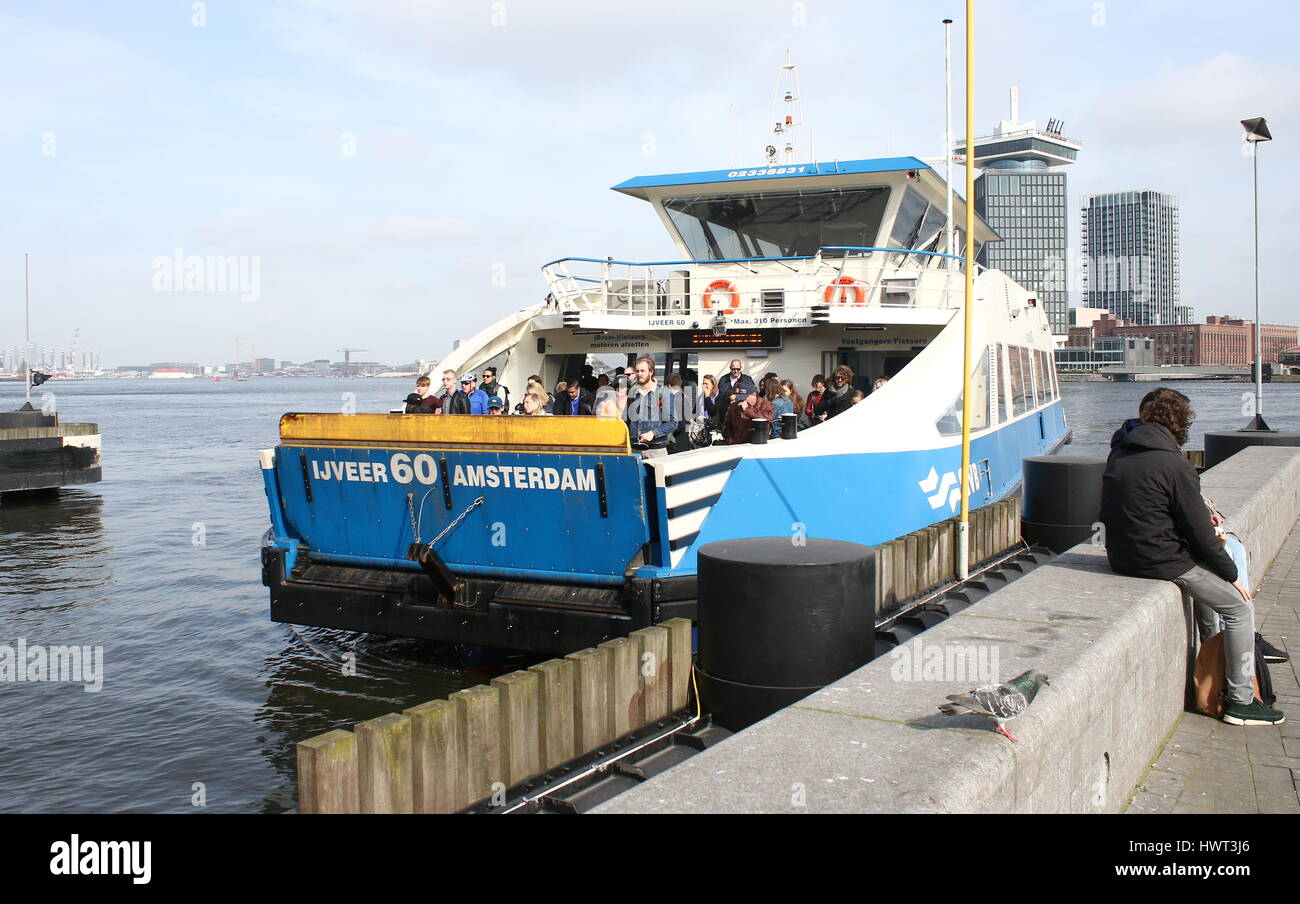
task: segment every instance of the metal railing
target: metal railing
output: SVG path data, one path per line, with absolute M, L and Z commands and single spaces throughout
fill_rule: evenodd
M 635 262 L 606 258 L 563 258 L 542 266 L 556 311 L 577 313 L 587 311 L 645 317 L 680 316 L 807 314 L 815 308 L 912 307 L 953 308 L 959 306 L 964 286 L 964 259 L 939 252 L 864 246 L 826 246 L 813 255 L 775 258 Z

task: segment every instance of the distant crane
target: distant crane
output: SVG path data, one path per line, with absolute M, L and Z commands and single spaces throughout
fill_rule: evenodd
M 351 367 L 350 355 L 355 352 L 363 352 L 369 350 L 358 348 L 352 348 L 349 347 L 336 350 L 343 352 L 345 356 L 345 363 L 344 372 L 350 376 L 355 376 L 355 373 Z

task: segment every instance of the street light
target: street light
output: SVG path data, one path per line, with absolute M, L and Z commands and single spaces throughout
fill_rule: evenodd
M 1256 388 L 1255 409 L 1254 417 L 1244 430 L 1261 431 L 1271 431 L 1262 417 L 1262 362 L 1261 328 L 1259 302 L 1259 228 L 1258 205 L 1258 143 L 1273 140 L 1264 117 L 1256 117 L 1240 121 L 1245 131 L 1245 141 L 1253 145 L 1252 151 L 1254 176 L 1254 260 L 1255 282 L 1255 319 L 1254 372 Z

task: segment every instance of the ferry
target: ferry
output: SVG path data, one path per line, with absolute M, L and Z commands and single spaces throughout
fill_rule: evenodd
M 501 382 L 519 393 L 532 373 L 549 386 L 578 378 L 584 365 L 654 358 L 657 379 L 725 374 L 733 358 L 756 380 L 773 371 L 807 392 L 811 377 L 848 364 L 865 399 L 843 413 L 789 438 L 758 444 L 708 446 L 652 458 L 635 448 L 624 421 L 607 417 L 516 417 L 290 413 L 281 418 L 281 444 L 260 454 L 271 519 L 261 553 L 273 620 L 558 655 L 676 616 L 695 614 L 697 552 L 713 541 L 750 536 L 826 537 L 874 545 L 951 517 L 958 511 L 963 476 L 975 509 L 1017 491 L 1024 457 L 1051 453 L 1068 439 L 1047 316 L 1034 295 L 1000 271 L 978 267 L 974 277 L 971 392 L 972 450 L 968 474 L 960 473 L 965 235 L 956 227 L 948 243 L 947 182 L 917 156 L 794 163 L 770 146 L 764 166 L 634 177 L 613 189 L 650 206 L 676 247 L 672 259 L 642 261 L 603 256 L 558 258 L 541 267 L 547 295 L 462 342 L 441 364 L 461 374 L 496 366 Z M 978 217 L 973 240 L 978 247 L 999 237 Z M 964 200 L 952 198 L 953 222 L 964 224 Z

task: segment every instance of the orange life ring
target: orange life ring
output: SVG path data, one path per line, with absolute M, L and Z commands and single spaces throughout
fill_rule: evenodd
M 730 310 L 737 311 L 740 305 L 740 297 L 738 292 L 730 282 L 724 279 L 718 279 L 709 284 L 703 296 L 702 303 L 704 310 L 712 310 L 711 300 L 714 292 L 727 293 L 731 295 Z
M 852 305 L 861 306 L 865 303 L 864 292 L 856 280 L 848 276 L 841 276 L 831 282 L 824 292 L 824 301 L 827 305 L 834 303 L 843 304 L 847 295 L 851 294 L 853 298 Z

